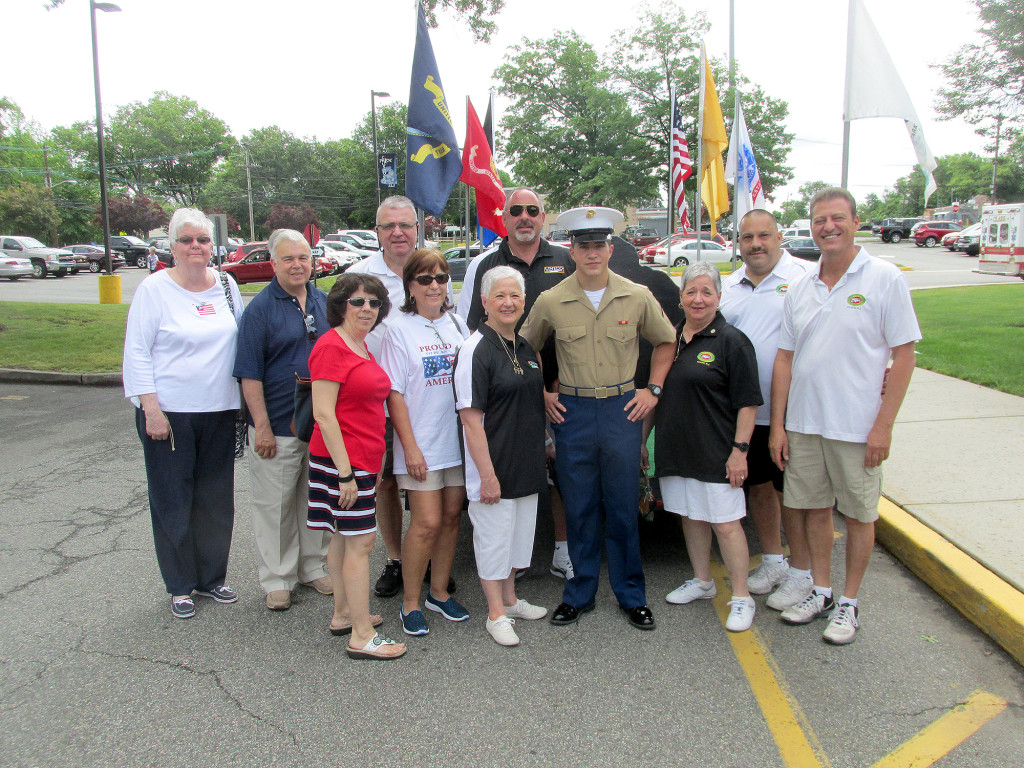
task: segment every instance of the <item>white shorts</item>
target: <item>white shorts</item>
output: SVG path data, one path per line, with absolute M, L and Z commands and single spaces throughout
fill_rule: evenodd
M 537 513 L 538 494 L 513 499 L 501 499 L 495 504 L 488 504 L 478 501 L 469 501 L 469 514 L 473 527 L 474 548 L 479 577 L 484 580 L 497 581 L 506 579 L 514 568 L 527 568 L 531 564 Z
M 742 488 L 734 488 L 728 483 L 709 483 L 690 478 L 675 476 L 666 476 L 659 479 L 660 487 L 665 510 L 698 521 L 713 523 L 725 523 L 743 518 L 746 514 L 745 500 Z
M 424 491 L 437 491 L 446 487 L 465 486 L 464 470 L 462 464 L 451 467 L 427 471 L 425 480 L 419 481 L 409 474 L 396 474 L 397 485 L 401 490 Z

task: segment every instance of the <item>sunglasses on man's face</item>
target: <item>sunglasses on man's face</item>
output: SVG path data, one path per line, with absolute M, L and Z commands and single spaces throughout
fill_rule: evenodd
M 418 275 L 413 278 L 420 286 L 429 286 L 434 281 L 436 281 L 438 285 L 444 285 L 450 280 L 450 275 L 444 272 L 433 275 Z
M 367 303 L 369 304 L 370 308 L 379 309 L 383 304 L 382 300 L 374 298 L 375 299 L 366 299 L 361 297 L 360 297 L 346 299 L 351 306 L 358 308 L 362 308 Z
M 208 236 L 201 236 L 193 238 L 192 236 L 181 236 L 176 239 L 176 242 L 182 245 L 191 245 L 194 241 L 204 245 L 211 243 L 211 238 Z
M 526 213 L 531 217 L 537 217 L 540 213 L 540 209 L 538 205 L 523 205 L 517 204 L 509 207 L 509 212 L 512 217 L 520 217 L 525 209 Z

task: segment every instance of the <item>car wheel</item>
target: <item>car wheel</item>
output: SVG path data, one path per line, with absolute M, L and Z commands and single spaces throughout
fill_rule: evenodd
M 14 282 L 19 280 L 21 276 L 11 276 L 7 278 L 9 281 Z
M 954 252 L 958 249 L 955 248 L 955 246 L 947 246 L 947 250 Z
M 673 266 L 688 266 L 689 262 L 687 258 L 682 256 L 674 259 L 673 262 Z
M 903 238 L 900 232 L 892 232 L 889 237 L 889 242 L 893 244 L 899 243 Z
M 139 268 L 146 268 L 147 259 L 145 255 L 136 257 L 135 266 Z
M 966 253 L 969 257 L 976 257 L 980 255 L 980 244 L 973 243 L 967 246 Z
M 95 261 L 91 261 L 89 265 L 89 271 L 93 273 L 98 273 L 101 269 L 99 262 Z
M 58 278 L 62 278 L 66 276 L 67 274 L 67 270 L 65 269 L 59 269 L 53 274 Z
M 41 261 L 32 261 L 33 273 L 33 278 L 38 279 L 44 279 L 47 275 L 45 264 Z
M 924 244 L 925 247 L 930 248 L 934 247 L 938 243 L 937 238 L 933 236 L 930 236 L 925 239 Z

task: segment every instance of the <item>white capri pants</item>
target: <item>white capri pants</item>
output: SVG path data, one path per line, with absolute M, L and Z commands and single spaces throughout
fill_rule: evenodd
M 484 580 L 499 581 L 507 578 L 514 568 L 529 568 L 532 558 L 537 512 L 538 494 L 514 499 L 501 499 L 495 504 L 488 504 L 478 501 L 469 501 L 469 514 L 473 527 L 473 541 L 479 577 Z

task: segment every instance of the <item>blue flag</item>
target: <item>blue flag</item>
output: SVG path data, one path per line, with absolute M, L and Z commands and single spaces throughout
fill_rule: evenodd
M 462 171 L 462 164 L 455 133 L 429 37 L 422 5 L 418 7 L 418 24 L 410 90 L 407 125 L 406 194 L 419 208 L 440 218 L 451 191 Z

